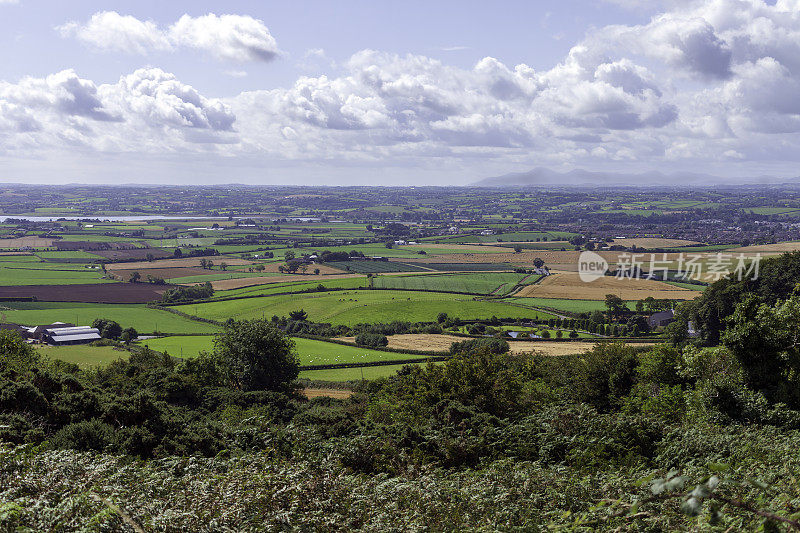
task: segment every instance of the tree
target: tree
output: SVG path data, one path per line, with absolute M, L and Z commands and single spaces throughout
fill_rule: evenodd
M 181 249 L 180 248 L 176 248 L 173 253 L 173 256 L 177 258 L 183 257 L 182 256 L 183 254 Z
M 37 367 L 40 359 L 39 352 L 25 341 L 18 333 L 10 330 L 0 330 L 0 373 L 11 371 L 18 373 L 22 373 Z
M 556 333 L 556 338 L 560 339 L 563 338 L 563 331 L 561 330 L 557 330 Z
M 306 274 L 306 272 L 308 268 L 308 267 L 305 263 L 301 265 L 300 264 L 300 269 L 302 274 Z
M 541 335 L 541 337 L 545 339 L 549 339 L 551 336 L 549 330 L 544 329 L 546 330 L 542 330 Z
M 444 312 L 440 312 L 437 317 L 437 322 L 440 324 L 445 323 L 448 319 L 448 314 Z
M 201 258 L 200 261 L 200 265 L 202 269 L 207 269 L 208 264 L 208 260 L 204 258 Z
M 225 262 L 221 262 L 220 264 L 220 268 L 222 271 L 226 271 L 228 266 L 229 265 Z
M 319 268 L 315 268 L 313 272 L 315 276 L 320 274 L 320 270 Z
M 306 312 L 302 309 L 298 310 L 292 311 L 289 314 L 289 318 L 292 320 L 299 321 L 303 321 L 307 320 L 308 316 L 307 312 Z
M 288 262 L 296 258 L 295 252 L 290 250 L 287 250 L 284 254 L 284 258 L 286 262 Z
M 569 338 L 574 339 L 580 338 L 579 337 L 579 335 L 576 330 L 572 330 L 569 334 Z
M 800 345 L 797 334 L 800 330 L 800 285 L 794 291 L 790 298 L 773 306 L 761 303 L 755 295 L 747 296 L 736 308 L 732 316 L 727 319 L 728 327 L 723 334 L 721 340 L 732 352 L 744 371 L 746 383 L 754 389 L 763 392 L 768 399 L 786 403 L 794 407 L 800 405 Z
M 394 242 L 392 241 L 386 241 L 385 244 L 385 248 L 390 249 L 392 249 L 394 245 Z
M 515 246 L 514 248 L 514 252 L 516 253 L 520 253 L 522 251 L 522 247 L 520 246 Z
M 293 340 L 268 321 L 264 320 L 233 321 L 224 326 L 222 331 L 214 337 L 214 357 L 221 370 L 226 382 L 231 386 L 243 390 L 283 390 L 298 377 L 300 364 Z
M 141 279 L 141 275 L 138 271 L 134 271 L 136 272 L 131 273 L 129 278 L 129 282 L 132 283 L 138 283 Z
M 540 258 L 538 257 L 534 259 L 533 263 L 536 268 L 541 268 L 544 266 L 545 262 Z
M 98 329 L 102 338 L 111 339 L 118 339 L 121 335 L 123 330 L 118 322 L 108 319 L 98 318 L 93 321 L 92 327 Z
M 120 340 L 126 344 L 129 344 L 137 338 L 138 334 L 137 330 L 132 327 L 130 327 L 123 330 L 120 336 Z
M 625 302 L 619 296 L 612 294 L 607 294 L 605 298 L 605 304 L 607 309 L 610 316 L 618 316 L 624 313 L 625 309 L 626 311 Z
M 153 254 L 151 253 L 147 253 L 146 255 L 146 259 L 149 263 L 150 262 L 154 261 L 155 258 Z

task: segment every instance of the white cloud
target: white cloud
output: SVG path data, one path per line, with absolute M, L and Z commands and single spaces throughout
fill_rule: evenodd
M 72 21 L 56 28 L 65 37 L 73 37 L 96 49 L 145 55 L 153 51 L 166 51 L 182 48 L 199 50 L 221 61 L 245 62 L 250 61 L 271 61 L 280 53 L 276 41 L 262 21 L 247 16 L 210 14 L 198 17 L 183 15 L 178 21 L 166 28 L 159 27 L 154 21 L 143 21 L 129 15 L 121 15 L 113 10 L 95 13 L 85 24 Z
M 0 138 L 7 149 L 36 150 L 77 149 L 100 152 L 161 152 L 186 151 L 195 143 L 228 143 L 237 138 L 233 127 L 235 119 L 228 106 L 219 100 L 205 98 L 193 88 L 177 80 L 174 76 L 159 69 L 139 69 L 115 83 L 99 85 L 79 77 L 73 70 L 65 70 L 43 78 L 24 78 L 15 84 L 0 81 Z
M 710 162 L 741 165 L 772 158 L 790 167 L 800 155 L 800 0 L 779 0 L 774 6 L 759 0 L 710 0 L 706 2 L 675 2 L 644 24 L 601 27 L 576 44 L 560 63 L 539 71 L 526 64 L 511 65 L 487 56 L 470 68 L 458 67 L 426 56 L 363 50 L 334 66 L 320 49 L 306 52 L 308 73 L 286 87 L 247 92 L 222 99 L 207 98 L 162 70 L 148 67 L 121 77 L 116 84 L 97 85 L 72 71 L 0 85 L 0 146 L 26 152 L 79 146 L 97 152 L 140 152 L 156 154 L 216 154 L 234 159 L 341 168 L 363 164 L 408 166 L 417 170 L 449 166 L 467 171 L 494 164 L 584 164 L 617 161 L 652 167 L 680 163 L 697 169 Z M 190 47 L 229 61 L 267 60 L 277 48 L 263 24 L 246 17 L 185 17 L 169 28 L 112 13 L 104 13 L 64 31 L 89 44 L 110 49 L 116 45 L 139 53 Z M 245 72 L 231 69 L 227 75 L 236 76 Z
M 173 47 L 170 42 L 153 21 L 142 21 L 129 15 L 124 16 L 112 11 L 95 13 L 86 24 L 82 25 L 76 22 L 70 22 L 57 28 L 63 37 L 73 36 L 84 43 L 103 50 L 131 53 L 143 55 L 155 50 L 169 50 Z

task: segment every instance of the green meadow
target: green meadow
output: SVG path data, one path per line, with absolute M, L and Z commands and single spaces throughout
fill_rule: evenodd
M 75 323 L 77 325 L 88 325 L 98 318 L 105 318 L 117 321 L 123 328 L 134 327 L 140 334 L 158 331 L 168 333 L 184 334 L 195 333 L 214 333 L 218 328 L 212 325 L 196 321 L 165 311 L 148 308 L 144 305 L 136 304 L 103 304 L 46 302 L 8 302 L 0 304 L 0 316 L 2 321 L 30 325 L 49 324 L 55 322 Z
M 183 305 L 175 308 L 187 313 L 214 320 L 268 318 L 274 315 L 286 316 L 292 311 L 304 309 L 312 321 L 348 325 L 367 322 L 420 321 L 434 321 L 441 312 L 464 319 L 482 319 L 494 316 L 537 319 L 545 319 L 553 316 L 549 313 L 495 301 L 476 300 L 465 295 L 427 292 L 408 292 L 388 290 L 373 291 L 365 290 L 283 295 Z

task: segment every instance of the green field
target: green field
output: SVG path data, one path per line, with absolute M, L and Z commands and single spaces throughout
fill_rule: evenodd
M 3 322 L 11 322 L 30 326 L 60 322 L 74 323 L 78 325 L 88 325 L 98 318 L 106 318 L 119 322 L 123 328 L 133 327 L 140 333 L 151 333 L 155 331 L 170 333 L 212 333 L 217 330 L 216 326 L 195 321 L 164 311 L 148 308 L 144 305 L 136 304 L 104 304 L 41 302 L 10 302 L 0 304 L 0 316 Z
M 349 272 L 360 273 L 376 273 L 399 272 L 406 272 L 425 271 L 426 269 L 412 264 L 390 261 L 369 261 L 360 260 L 356 261 L 327 262 L 326 265 Z
M 515 286 L 528 276 L 526 274 L 510 273 L 478 272 L 480 273 L 456 274 L 426 274 L 402 276 L 380 276 L 374 279 L 374 287 L 408 290 L 444 291 L 486 295 L 491 294 L 506 294 Z M 534 282 L 538 277 L 532 275 L 528 282 Z
M 57 347 L 49 346 L 37 346 L 37 349 L 42 355 L 52 359 L 59 359 L 67 362 L 76 364 L 83 368 L 99 366 L 105 366 L 118 359 L 127 359 L 129 355 L 129 351 L 107 346 L 73 345 L 75 346 L 61 346 Z
M 403 321 L 434 321 L 440 312 L 464 319 L 482 319 L 494 316 L 537 319 L 552 318 L 548 313 L 506 304 L 498 301 L 480 301 L 461 295 L 441 293 L 419 292 L 354 290 L 325 293 L 315 293 L 242 299 L 177 306 L 178 310 L 206 318 L 224 320 L 230 317 L 237 319 L 269 318 L 274 315 L 287 316 L 290 311 L 302 309 L 308 312 L 310 321 L 349 325 L 364 323 Z
M 701 285 L 689 283 L 677 282 L 671 281 L 667 281 L 668 284 L 678 287 L 696 291 L 703 291 L 709 286 L 705 285 Z
M 512 297 L 501 300 L 529 306 L 548 308 L 570 313 L 576 313 L 591 312 L 595 310 L 605 311 L 606 307 L 604 301 L 580 300 L 559 299 L 541 298 L 518 298 Z M 625 302 L 629 309 L 633 310 L 635 306 L 635 302 Z
M 220 299 L 243 296 L 269 295 L 283 293 L 301 292 L 317 288 L 320 284 L 329 289 L 340 288 L 350 289 L 367 288 L 367 279 L 363 275 L 358 277 L 346 278 L 321 279 L 321 280 L 281 283 L 273 283 L 265 285 L 246 287 L 238 289 L 216 291 L 212 299 Z
M 395 374 L 406 365 L 387 365 L 381 366 L 335 369 L 303 371 L 300 374 L 300 378 L 314 380 L 338 382 L 353 381 L 357 381 L 362 379 L 369 380 L 390 376 Z
M 3 261 L 0 264 L 0 286 L 43 285 L 68 285 L 113 282 L 112 280 L 103 279 L 103 273 L 101 269 L 91 269 L 75 265 L 46 263 L 35 263 Z
M 301 365 L 315 365 L 415 359 L 420 356 L 374 350 L 310 339 L 300 338 L 294 338 Z M 213 336 L 174 336 L 140 341 L 142 345 L 157 351 L 165 352 L 174 357 L 194 357 L 201 351 L 213 351 Z

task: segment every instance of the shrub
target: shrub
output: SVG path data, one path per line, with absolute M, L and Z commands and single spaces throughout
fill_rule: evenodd
M 360 333 L 355 338 L 355 343 L 360 346 L 371 347 L 384 347 L 388 345 L 388 340 L 385 335 L 370 333 Z
M 450 353 L 454 355 L 480 352 L 484 351 L 493 354 L 500 354 L 507 353 L 510 348 L 508 342 L 503 339 L 495 338 L 482 338 L 478 339 L 471 339 L 459 342 L 452 343 L 450 349 Z

